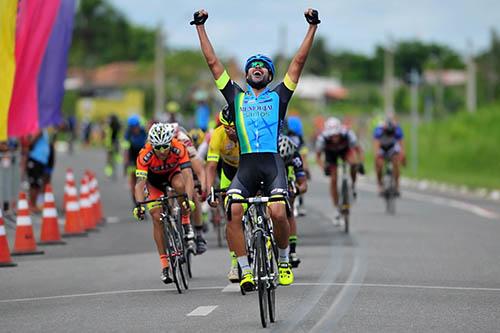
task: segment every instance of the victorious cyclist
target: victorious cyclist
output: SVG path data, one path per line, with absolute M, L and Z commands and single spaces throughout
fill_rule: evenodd
M 278 152 L 278 141 L 279 133 L 285 117 L 287 106 L 295 89 L 312 44 L 319 20 L 317 10 L 309 9 L 304 13 L 309 27 L 306 35 L 297 53 L 294 57 L 282 82 L 272 89 L 267 86 L 275 76 L 275 68 L 271 59 L 266 56 L 259 54 L 250 57 L 246 62 L 245 71 L 247 86 L 243 89 L 231 79 L 215 53 L 205 30 L 204 24 L 209 16 L 206 10 L 200 10 L 194 14 L 194 20 L 190 23 L 196 26 L 202 52 L 221 92 L 229 105 L 229 120 L 235 123 L 241 153 L 239 167 L 227 195 L 238 198 L 255 196 L 260 187 L 261 180 L 264 184 L 264 195 L 287 195 L 287 181 L 283 162 Z M 286 285 L 293 283 L 293 275 L 289 261 L 289 227 L 286 212 L 286 205 L 282 202 L 276 202 L 269 205 L 270 214 L 273 221 L 275 234 L 279 251 L 279 284 Z M 255 284 L 252 271 L 248 262 L 241 222 L 244 211 L 243 204 L 234 204 L 231 209 L 232 217 L 227 226 L 228 243 L 235 252 L 243 275 L 240 285 L 246 291 L 253 290 Z

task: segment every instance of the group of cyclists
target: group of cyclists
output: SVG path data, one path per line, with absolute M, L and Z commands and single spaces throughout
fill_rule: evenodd
M 258 194 L 285 199 L 268 203 L 268 213 L 272 221 L 275 240 L 277 245 L 279 284 L 290 285 L 294 280 L 293 268 L 298 267 L 300 262 L 297 252 L 297 226 L 294 216 L 305 213 L 303 207 L 296 214 L 290 213 L 288 207 L 294 207 L 294 201 L 307 191 L 310 174 L 300 120 L 296 117 L 286 117 L 287 106 L 295 90 L 312 44 L 319 21 L 317 10 L 309 9 L 304 13 L 309 26 L 304 40 L 292 60 L 282 81 L 270 89 L 269 84 L 275 79 L 276 70 L 272 60 L 265 55 L 257 54 L 247 58 L 244 69 L 247 86 L 243 88 L 233 81 L 214 51 L 205 29 L 208 13 L 204 10 L 197 11 L 191 23 L 196 27 L 201 49 L 217 86 L 227 103 L 218 114 L 216 128 L 206 132 L 195 130 L 188 132 L 177 122 L 154 122 L 147 132 L 136 115 L 129 118 L 126 138 L 129 144 L 127 158 L 129 170 L 135 169 L 130 178 L 134 206 L 133 213 L 138 220 L 143 220 L 147 210 L 153 219 L 153 233 L 161 264 L 161 280 L 165 283 L 172 283 L 161 220 L 162 207 L 159 203 L 140 204 L 146 200 L 153 200 L 165 195 L 167 187 L 184 196 L 177 199 L 181 212 L 181 220 L 186 240 L 198 255 L 204 253 L 207 247 L 203 234 L 202 208 L 205 201 L 214 209 L 222 205 L 227 213 L 226 237 L 231 263 L 228 280 L 239 283 L 243 291 L 255 290 L 255 279 L 248 259 L 242 223 L 247 205 L 241 204 L 227 205 L 228 200 L 248 198 Z M 334 207 L 338 207 L 337 180 L 337 164 L 340 158 L 349 163 L 354 196 L 357 173 L 364 173 L 363 152 L 354 132 L 335 118 L 328 118 L 315 146 L 317 163 L 331 179 L 330 188 Z M 401 128 L 389 118 L 375 130 L 377 176 L 381 187 L 381 169 L 384 159 L 393 159 L 397 185 L 403 150 Z M 221 200 L 209 190 L 215 187 L 225 190 L 225 199 Z

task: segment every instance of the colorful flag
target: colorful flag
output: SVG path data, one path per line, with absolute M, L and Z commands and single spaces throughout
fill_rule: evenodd
M 0 81 L 0 141 L 4 141 L 7 140 L 7 129 L 9 109 L 12 94 L 16 64 L 15 59 L 15 36 L 16 26 L 17 0 L 2 0 L 0 3 L 0 64 L 1 68 Z
M 64 81 L 66 76 L 67 60 L 72 38 L 73 22 L 75 7 L 75 0 L 61 0 L 59 9 L 45 53 L 38 77 L 38 109 L 39 125 L 41 129 L 51 125 L 57 125 L 61 123 L 62 119 L 61 107 L 64 94 Z
M 20 136 L 36 132 L 39 128 L 38 119 L 38 103 L 37 82 L 39 70 L 56 15 L 60 4 L 60 0 L 20 0 L 18 8 L 17 25 L 15 48 L 16 67 L 14 83 L 8 118 L 8 136 Z

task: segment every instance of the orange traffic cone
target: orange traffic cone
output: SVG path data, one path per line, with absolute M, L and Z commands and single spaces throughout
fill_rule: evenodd
M 94 226 L 98 226 L 99 220 L 97 209 L 97 202 L 95 184 L 95 180 L 92 176 L 92 175 L 88 170 L 86 173 L 88 177 L 89 198 L 90 205 L 92 209 L 89 211 L 92 213 L 92 217 Z
M 28 204 L 27 200 L 26 193 L 21 191 L 19 195 L 19 199 L 17 209 L 16 230 L 16 234 L 14 246 L 14 250 L 11 255 L 20 255 L 43 254 L 45 251 L 38 251 L 36 247 L 31 218 L 29 213 Z
M 43 245 L 47 245 L 66 244 L 66 242 L 62 241 L 59 230 L 58 221 L 58 217 L 53 193 L 51 185 L 47 184 L 45 188 L 44 199 L 43 211 L 42 216 L 42 223 L 40 241 L 38 244 Z
M 95 189 L 96 197 L 95 202 L 96 200 L 96 209 L 98 220 L 98 224 L 104 224 L 106 221 L 105 217 L 104 217 L 101 199 L 98 182 L 97 178 L 96 178 L 94 173 L 90 172 L 91 176 L 93 180 Z
M 71 187 L 75 187 L 75 180 L 73 170 L 70 168 L 68 168 L 66 172 L 65 180 L 64 193 L 63 206 L 65 210 L 68 199 L 68 194 L 70 190 Z
M 6 237 L 6 232 L 3 219 L 2 211 L 0 208 L 0 267 L 8 267 L 17 266 L 17 264 L 13 262 L 12 262 L 9 249 L 7 235 Z
M 97 231 L 94 221 L 91 203 L 89 199 L 88 176 L 85 174 L 81 181 L 80 194 L 80 210 L 84 228 L 87 231 Z
M 64 232 L 62 237 L 83 237 L 87 236 L 82 223 L 80 215 L 80 207 L 77 196 L 77 190 L 75 186 L 68 187 L 68 197 L 67 202 L 65 208 L 65 214 L 66 218 Z

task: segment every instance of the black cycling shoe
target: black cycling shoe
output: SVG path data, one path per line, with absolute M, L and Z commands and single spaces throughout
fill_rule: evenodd
M 163 283 L 168 284 L 172 283 L 174 281 L 170 278 L 169 273 L 169 267 L 166 267 L 162 269 L 161 279 Z
M 301 261 L 299 257 L 298 257 L 296 253 L 290 253 L 290 263 L 292 267 L 293 268 L 297 268 L 299 265 Z
M 200 235 L 199 234 L 196 238 L 195 242 L 196 244 L 196 254 L 199 255 L 200 255 L 207 251 L 207 243 L 205 239 Z

